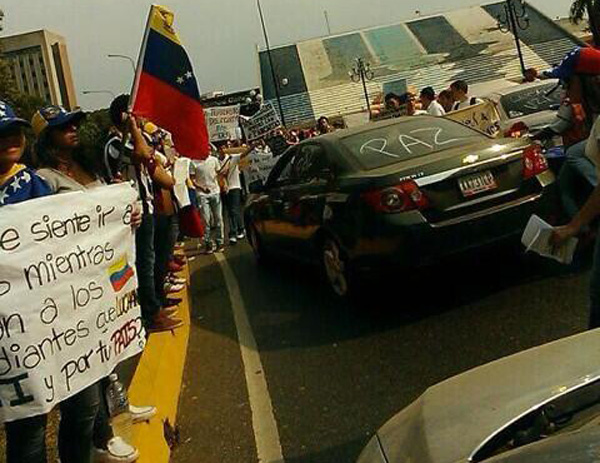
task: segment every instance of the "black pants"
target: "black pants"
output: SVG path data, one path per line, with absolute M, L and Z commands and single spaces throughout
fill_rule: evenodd
M 224 200 L 228 218 L 229 230 L 229 238 L 234 238 L 238 235 L 244 233 L 244 227 L 241 210 L 242 194 L 242 190 L 237 188 L 228 191 L 224 196 Z
M 157 214 L 155 216 L 155 232 L 154 236 L 155 250 L 155 268 L 154 272 L 155 282 L 155 291 L 158 298 L 164 307 L 167 297 L 164 290 L 164 285 L 166 277 L 168 273 L 168 264 L 173 253 L 177 238 L 178 230 L 174 225 L 175 219 L 174 215 L 170 216 Z
M 72 397 L 60 403 L 61 416 L 58 439 L 58 446 L 61 463 L 92 463 L 92 439 L 94 423 L 99 406 L 99 384 L 94 384 Z M 6 447 L 7 463 L 47 463 L 47 459 L 45 438 L 47 421 L 47 414 L 5 424 L 7 443 Z
M 150 214 L 145 214 L 143 218 L 140 226 L 136 232 L 136 265 L 139 287 L 138 289 L 142 316 L 146 324 L 152 323 L 153 319 L 159 312 L 161 308 L 161 303 L 156 293 L 155 278 L 155 227 L 154 216 Z

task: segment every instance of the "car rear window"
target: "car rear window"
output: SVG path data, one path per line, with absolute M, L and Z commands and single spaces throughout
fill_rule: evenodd
M 344 137 L 341 142 L 365 170 L 375 169 L 449 149 L 467 145 L 488 138 L 483 134 L 456 122 L 440 118 L 435 118 L 415 116 L 412 120 L 405 120 L 395 124 Z
M 558 89 L 549 95 L 547 94 L 557 86 L 554 82 L 546 85 L 526 89 L 513 92 L 507 95 L 501 97 L 500 102 L 505 112 L 511 120 L 512 119 L 526 116 L 540 112 L 552 109 L 561 103 L 562 91 Z

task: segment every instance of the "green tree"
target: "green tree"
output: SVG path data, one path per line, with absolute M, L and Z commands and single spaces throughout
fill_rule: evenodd
M 571 6 L 570 14 L 570 18 L 573 23 L 578 24 L 587 17 L 589 22 L 590 29 L 593 35 L 593 39 L 596 46 L 600 45 L 600 0 L 574 0 Z

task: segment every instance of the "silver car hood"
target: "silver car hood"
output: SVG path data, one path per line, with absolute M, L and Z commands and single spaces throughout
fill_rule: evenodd
M 389 421 L 377 434 L 389 463 L 454 463 L 467 461 L 483 443 L 511 422 L 545 402 L 600 377 L 600 330 L 594 330 L 525 351 L 482 366 L 445 381 L 429 389 L 417 400 Z

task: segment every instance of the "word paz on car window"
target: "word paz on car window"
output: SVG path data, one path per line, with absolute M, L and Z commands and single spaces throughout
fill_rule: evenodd
M 360 150 L 360 154 L 375 153 L 394 158 L 399 158 L 406 154 L 411 155 L 419 148 L 433 151 L 438 148 L 446 146 L 462 140 L 462 138 L 445 138 L 443 128 L 437 127 L 431 127 L 429 128 L 421 128 L 413 130 L 407 133 L 403 133 L 398 136 L 399 147 L 403 150 L 402 154 L 395 153 L 388 149 L 388 141 L 384 138 L 375 138 L 368 141 L 361 146 Z

